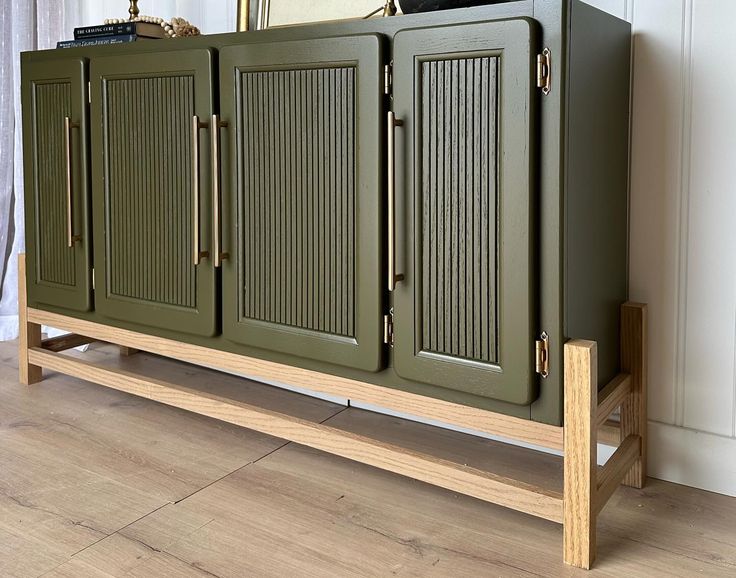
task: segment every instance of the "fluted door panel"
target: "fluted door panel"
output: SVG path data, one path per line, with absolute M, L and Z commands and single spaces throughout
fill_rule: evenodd
M 351 67 L 241 73 L 243 130 L 249 141 L 258 138 L 258 146 L 243 148 L 243 197 L 239 217 L 246 231 L 242 241 L 243 317 L 348 337 L 354 337 L 355 295 L 355 186 L 354 177 L 355 149 L 355 70 Z
M 25 183 L 27 281 L 29 302 L 33 305 L 46 305 L 79 311 L 89 310 L 92 306 L 89 227 L 88 134 L 86 102 L 86 63 L 84 59 L 73 58 L 52 62 L 23 62 L 24 163 Z
M 226 246 L 236 247 L 235 258 L 223 266 L 223 332 L 231 341 L 300 356 L 374 371 L 382 366 L 381 327 L 382 308 L 381 279 L 382 248 L 381 227 L 382 112 L 381 85 L 382 59 L 380 43 L 376 36 L 364 36 L 224 47 L 221 52 L 220 67 L 223 118 L 236 125 L 228 145 L 238 168 L 232 172 L 229 206 L 234 217 L 226 229 Z
M 537 397 L 538 380 L 534 370 L 536 296 L 534 292 L 533 136 L 534 116 L 538 95 L 532 81 L 536 52 L 536 24 L 522 18 L 399 32 L 394 40 L 394 111 L 401 121 L 398 157 L 406 159 L 397 189 L 404 194 L 396 202 L 405 208 L 403 224 L 406 261 L 402 266 L 405 276 L 394 292 L 394 367 L 401 377 L 525 406 Z
M 111 79 L 106 82 L 104 109 L 107 187 L 106 202 L 109 293 L 113 295 L 191 309 L 196 306 L 195 267 L 191 259 L 192 233 L 191 207 L 192 203 L 192 160 L 189 146 L 170 146 L 174 143 L 188 143 L 191 139 L 191 119 L 194 113 L 194 78 L 192 74 L 159 77 Z
M 212 112 L 211 55 L 209 49 L 152 54 L 132 62 L 121 56 L 97 58 L 92 63 L 92 116 L 96 121 L 92 137 L 98 162 L 93 165 L 96 241 L 96 277 L 98 309 L 107 316 L 143 325 L 207 335 L 216 333 L 214 266 L 208 258 L 196 264 L 193 259 L 195 234 L 205 251 L 210 245 L 207 221 L 210 215 L 209 134 L 205 128 L 193 130 L 193 119 L 196 115 L 202 123 L 208 123 Z M 195 183 L 199 188 L 199 221 L 195 230 Z M 198 158 L 194 158 L 195 137 L 200 150 Z
M 497 362 L 497 298 L 496 294 L 497 258 L 497 177 L 498 57 L 480 57 L 471 59 L 429 60 L 421 64 L 421 97 L 422 171 L 421 175 L 422 301 L 422 350 L 490 363 Z

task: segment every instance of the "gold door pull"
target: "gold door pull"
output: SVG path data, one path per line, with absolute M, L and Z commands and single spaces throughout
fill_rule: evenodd
M 193 202 L 193 229 L 192 233 L 193 241 L 193 263 L 195 266 L 199 264 L 201 259 L 209 257 L 209 251 L 201 251 L 200 246 L 200 165 L 199 130 L 209 126 L 207 122 L 201 122 L 198 116 L 194 115 L 192 118 L 192 177 Z
M 213 223 L 213 258 L 215 268 L 219 268 L 224 260 L 230 256 L 227 252 L 221 252 L 221 191 L 220 168 L 220 129 L 228 126 L 227 122 L 221 121 L 218 114 L 213 114 L 210 125 L 211 135 L 212 167 Z

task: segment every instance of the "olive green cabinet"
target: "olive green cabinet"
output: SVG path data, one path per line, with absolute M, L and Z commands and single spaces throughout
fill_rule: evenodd
M 202 335 L 213 335 L 218 328 L 216 280 L 212 258 L 197 258 L 211 247 L 209 210 L 210 172 L 208 124 L 213 111 L 213 53 L 208 49 L 159 52 L 142 59 L 113 56 L 92 59 L 90 69 L 92 135 L 92 170 L 95 243 L 95 307 L 103 315 L 146 325 Z M 195 257 L 195 244 L 202 248 Z
M 24 154 L 27 278 L 29 301 L 50 305 L 63 304 L 65 308 L 78 311 L 91 310 L 91 248 L 89 210 L 89 166 L 86 58 L 72 58 L 59 62 L 39 62 L 24 66 L 22 87 L 24 134 Z
M 482 7 L 190 38 L 28 53 L 22 55 L 25 160 L 28 300 L 32 306 L 161 337 L 380 386 L 553 424 L 562 421 L 564 341 L 571 337 L 598 341 L 599 380 L 607 383 L 619 370 L 619 307 L 626 298 L 630 25 L 577 0 L 512 0 Z
M 401 124 L 388 128 L 395 133 L 397 173 L 397 206 L 403 208 L 397 228 L 397 267 L 402 272 L 394 291 L 394 367 L 400 376 L 520 404 L 530 403 L 535 395 L 538 377 L 534 372 L 534 335 L 536 296 L 532 287 L 534 163 L 532 141 L 538 89 L 533 81 L 538 47 L 535 23 L 524 18 L 454 26 L 445 28 L 399 31 L 394 40 L 393 109 Z
M 229 162 L 224 243 L 231 257 L 223 262 L 223 336 L 236 342 L 371 371 L 381 369 L 383 353 L 382 334 L 383 190 L 381 174 L 383 164 L 382 139 L 383 101 L 381 90 L 384 66 L 380 37 L 373 35 L 302 41 L 225 46 L 220 53 L 221 100 L 223 119 L 228 121 Z

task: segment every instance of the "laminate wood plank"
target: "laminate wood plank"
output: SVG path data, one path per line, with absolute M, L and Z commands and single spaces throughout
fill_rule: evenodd
M 598 474 L 597 487 L 595 498 L 596 504 L 595 503 L 596 512 L 599 512 L 606 504 L 613 493 L 620 484 L 623 478 L 630 469 L 635 460 L 639 458 L 641 447 L 641 440 L 640 436 L 632 435 L 628 435 L 603 467 Z
M 563 487 L 563 464 L 560 456 L 520 447 L 386 415 L 354 408 L 349 408 L 326 421 L 326 425 L 389 443 L 421 453 L 430 453 L 434 456 L 508 478 L 520 480 L 543 489 L 555 495 L 561 496 Z
M 596 523 L 595 500 L 597 468 L 597 433 L 596 418 L 598 406 L 597 401 L 597 347 L 594 341 L 573 340 L 564 345 L 564 363 L 565 395 L 564 410 L 565 432 L 563 541 L 564 561 L 573 566 L 590 569 L 596 554 Z
M 71 358 L 36 348 L 30 351 L 28 359 L 44 367 L 130 393 L 285 439 L 427 482 L 551 520 L 560 522 L 562 514 L 562 495 L 530 484 L 458 464 L 427 454 L 422 454 L 397 446 L 288 415 L 150 377 L 144 377 L 128 371 L 111 369 L 86 361 Z
M 101 576 L 348 576 L 356 572 L 363 576 L 499 576 L 679 578 L 731 576 L 736 570 L 736 499 L 652 479 L 644 490 L 619 487 L 599 517 L 597 564 L 589 573 L 562 565 L 559 554 L 561 535 L 556 524 L 291 443 L 214 482 L 200 482 L 199 491 L 149 513 L 126 528 L 89 546 L 96 533 L 38 508 L 23 507 L 0 495 L 0 576 Z M 46 446 L 46 438 L 28 442 L 26 447 L 38 446 L 44 452 L 32 456 L 42 466 L 28 470 L 29 454 L 6 451 L 0 458 L 0 494 L 12 496 L 31 485 L 36 496 L 43 496 L 83 465 L 104 475 L 104 460 L 118 459 L 110 468 L 161 461 L 157 468 L 182 478 L 209 463 L 226 463 L 245 446 L 265 448 L 266 436 L 51 372 L 42 387 L 19 388 L 14 363 L 0 365 L 0 452 L 9 438 L 39 431 L 58 444 Z M 94 344 L 87 353 L 68 353 L 116 366 L 145 371 L 195 384 L 209 381 L 211 373 L 199 367 L 163 360 L 145 353 L 124 360 L 114 346 Z M 85 484 L 70 480 L 80 488 L 62 497 L 52 491 L 44 510 L 62 501 L 69 511 L 87 499 Z M 18 355 L 14 342 L 0 343 L 0 357 L 11 360 Z M 106 517 L 109 505 L 95 501 L 95 520 Z M 242 379 L 233 378 L 233 391 L 250 385 Z M 405 443 L 402 427 L 397 426 L 395 443 Z M 26 477 L 6 476 L 9 472 L 28 472 Z M 521 466 L 534 470 L 536 458 Z M 72 423 L 77 429 L 58 424 L 55 420 Z M 127 470 L 120 476 L 129 480 L 135 477 Z
M 19 321 L 19 350 L 18 357 L 19 379 L 22 384 L 28 385 L 42 381 L 42 369 L 29 363 L 27 354 L 30 347 L 36 347 L 41 345 L 42 338 L 41 333 L 41 325 L 30 321 L 28 315 L 26 277 L 26 259 L 24 253 L 18 255 L 18 299 Z
M 77 319 L 36 309 L 29 309 L 29 317 L 33 322 L 45 324 L 94 337 L 100 340 L 136 348 L 191 363 L 209 366 L 216 365 L 221 369 L 247 375 L 256 380 L 260 379 L 288 384 L 329 395 L 338 396 L 410 415 L 418 415 L 444 423 L 452 424 L 480 432 L 525 442 L 542 447 L 561 450 L 563 446 L 562 428 L 474 408 L 336 376 L 188 344 Z
M 624 521 L 613 507 L 601 514 L 604 525 L 651 523 L 650 533 L 632 543 L 625 531 L 602 531 L 600 538 L 600 559 L 591 573 L 564 566 L 559 556 L 560 536 L 554 524 L 300 446 L 290 445 L 177 504 L 166 507 L 128 527 L 120 533 L 186 562 L 197 562 L 200 568 L 219 576 L 349 575 L 374 576 L 398 575 L 417 576 L 594 576 L 649 578 L 656 577 L 726 576 L 736 553 L 734 545 L 710 542 L 708 552 L 693 558 L 690 549 L 673 551 L 658 538 L 659 520 L 640 507 L 642 492 L 624 487 L 616 495 L 630 507 Z M 682 540 L 687 536 L 694 521 L 700 529 L 708 521 L 696 515 L 670 522 Z M 658 505 L 664 509 L 676 503 L 681 487 L 656 481 L 652 483 L 669 497 Z M 732 539 L 736 531 L 731 527 L 720 538 Z M 726 512 L 735 512 L 732 504 Z
M 647 305 L 629 302 L 623 305 L 621 311 L 621 369 L 632 376 L 632 393 L 621 408 L 621 422 L 622 438 L 632 435 L 641 435 L 641 454 L 623 480 L 624 485 L 642 488 L 646 480 L 647 442 L 647 396 L 648 368 Z
M 525 576 L 543 573 L 544 562 L 538 564 L 537 545 L 542 542 L 550 548 L 548 563 L 559 544 L 551 523 L 539 520 L 528 530 L 527 555 L 535 560 L 532 572 L 520 567 L 506 549 L 515 547 L 498 524 L 507 524 L 520 531 L 529 517 L 516 515 L 481 502 L 300 446 L 291 445 L 180 503 L 163 509 L 120 533 L 182 560 L 198 562 L 208 572 L 221 576 L 255 575 L 264 576 L 304 575 L 309 576 L 381 576 L 394 574 L 416 576 L 487 576 Z M 209 544 L 206 552 L 197 544 Z
M 51 372 L 41 386 L 20 389 L 14 368 L 0 367 L 0 543 L 0 576 L 37 576 L 64 562 L 72 555 L 163 505 L 181 500 L 209 484 L 277 449 L 284 441 L 224 423 L 163 406 Z M 115 345 L 95 344 L 86 352 L 68 352 L 73 355 L 112 364 L 155 367 L 155 371 L 164 371 L 172 378 L 195 382 L 208 379 L 214 373 L 177 362 L 167 362 L 146 354 L 121 360 Z M 326 419 L 343 407 L 293 394 L 293 398 L 280 397 L 282 405 L 288 402 L 293 410 L 313 419 Z M 221 380 L 230 384 L 229 390 L 274 389 L 226 375 Z M 0 343 L 0 355 L 17 357 L 14 343 Z
M 608 419 L 613 411 L 615 411 L 625 400 L 631 391 L 631 375 L 623 373 L 613 378 L 603 389 L 598 392 L 598 404 L 596 424 L 599 426 L 603 425 Z

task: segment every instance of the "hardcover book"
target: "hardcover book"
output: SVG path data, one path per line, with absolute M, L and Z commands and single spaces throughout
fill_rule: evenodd
M 95 38 L 90 38 L 75 40 L 61 41 L 57 42 L 57 48 L 68 48 L 84 46 L 91 46 L 115 44 L 133 42 L 139 38 L 136 34 L 128 34 L 124 35 L 107 36 Z
M 95 38 L 116 35 L 129 35 L 134 34 L 141 37 L 158 38 L 164 38 L 165 34 L 163 29 L 160 25 L 147 22 L 125 22 L 121 23 L 74 28 L 74 36 L 75 40 Z

